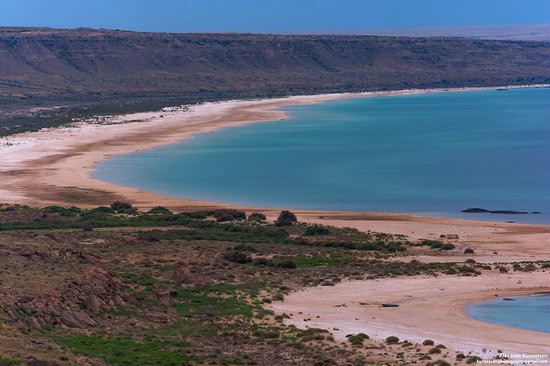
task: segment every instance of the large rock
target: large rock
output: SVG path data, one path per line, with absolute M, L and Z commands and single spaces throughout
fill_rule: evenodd
M 80 328 L 90 326 L 95 326 L 98 324 L 92 319 L 91 319 L 89 315 L 83 311 L 79 310 L 72 311 L 63 311 L 60 316 L 60 321 L 65 325 L 69 327 L 76 328 Z
M 101 305 L 99 298 L 94 294 L 90 294 L 86 299 L 85 304 L 86 308 L 91 312 L 95 314 L 96 314 L 100 311 Z
M 175 283 L 180 283 L 189 281 L 192 275 L 192 274 L 188 267 L 187 267 L 183 265 L 178 265 L 178 266 L 173 273 L 171 277 L 172 281 L 177 282 Z

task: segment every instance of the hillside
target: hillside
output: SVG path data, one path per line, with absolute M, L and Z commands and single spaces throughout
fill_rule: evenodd
M 148 33 L 83 29 L 69 30 L 0 28 L 0 124 L 2 128 L 0 135 L 65 122 L 70 118 L 81 114 L 157 108 L 166 105 L 210 100 L 382 89 L 389 89 L 541 83 L 550 82 L 550 42 L 472 40 L 457 38 L 420 38 L 318 35 L 190 34 Z

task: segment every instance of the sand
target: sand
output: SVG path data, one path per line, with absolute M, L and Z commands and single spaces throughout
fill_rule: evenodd
M 337 339 L 344 340 L 346 334 L 355 334 L 363 332 L 376 339 L 383 339 L 392 335 L 397 336 L 401 339 L 420 343 L 426 339 L 434 340 L 438 344 L 443 344 L 456 351 L 467 352 L 473 351 L 477 354 L 493 356 L 500 350 L 506 353 L 550 353 L 550 334 L 534 332 L 495 325 L 471 319 L 467 316 L 464 310 L 465 305 L 472 302 L 498 297 L 550 291 L 550 273 L 525 273 L 498 274 L 485 273 L 478 277 L 459 277 L 453 276 L 398 278 L 345 282 L 329 288 L 325 287 L 310 288 L 287 295 L 283 303 L 274 303 L 270 307 L 278 313 L 294 314 L 286 322 L 301 327 L 307 326 L 332 330 Z M 386 302 L 399 304 L 399 308 L 383 308 L 378 305 Z M 304 322 L 304 318 L 312 320 Z
M 117 199 L 126 200 L 143 209 L 161 205 L 177 210 L 193 210 L 226 206 L 222 203 L 162 196 L 93 179 L 91 174 L 97 163 L 110 157 L 179 142 L 195 135 L 227 127 L 285 119 L 285 114 L 276 108 L 288 105 L 314 103 L 341 98 L 401 95 L 416 93 L 437 92 L 442 90 L 409 91 L 288 97 L 277 99 L 207 103 L 182 109 L 167 109 L 162 111 L 115 116 L 100 123 L 77 123 L 73 126 L 20 134 L 0 139 L 0 202 L 45 206 L 52 204 L 87 207 L 108 204 Z M 324 326 L 341 328 L 339 335 L 367 326 L 370 334 L 382 337 L 391 333 L 406 338 L 437 338 L 439 342 L 471 347 L 489 347 L 521 345 L 526 350 L 541 350 L 541 339 L 550 344 L 549 336 L 476 322 L 468 319 L 462 311 L 463 304 L 474 299 L 492 297 L 494 292 L 521 291 L 533 292 L 532 288 L 550 284 L 548 273 L 503 275 L 497 278 L 487 274 L 477 278 L 409 278 L 349 283 L 329 288 L 322 287 L 289 296 L 280 309 L 286 311 L 310 308 L 309 312 L 319 312 Z M 462 261 L 470 257 L 481 262 L 507 262 L 519 260 L 550 260 L 550 226 L 513 224 L 427 217 L 405 214 L 298 211 L 299 220 L 337 226 L 408 235 L 411 239 L 437 238 L 442 234 L 458 234 L 460 239 L 454 241 L 459 249 L 451 254 L 417 257 L 424 261 Z M 391 312 L 372 306 L 367 311 L 356 302 L 397 301 L 407 305 Z M 244 208 L 266 213 L 272 219 L 278 211 L 259 208 Z M 474 248 L 476 254 L 466 256 L 461 253 L 466 246 Z M 347 308 L 333 308 L 333 301 L 350 303 Z M 428 313 L 425 299 L 432 298 Z M 453 91 L 467 89 L 447 89 Z

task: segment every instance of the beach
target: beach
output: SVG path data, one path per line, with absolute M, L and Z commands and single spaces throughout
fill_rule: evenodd
M 207 103 L 187 108 L 115 116 L 102 123 L 76 123 L 71 126 L 15 135 L 0 140 L 0 202 L 24 204 L 39 206 L 56 205 L 90 207 L 109 204 L 116 200 L 130 201 L 136 207 L 145 209 L 161 205 L 179 211 L 187 211 L 227 207 L 225 203 L 176 198 L 154 194 L 94 179 L 91 174 L 97 163 L 111 157 L 175 143 L 192 138 L 195 134 L 266 121 L 283 120 L 286 116 L 279 108 L 289 105 L 315 103 L 342 98 L 401 95 L 439 91 L 408 90 L 404 91 L 290 97 L 277 99 Z M 523 352 L 543 352 L 545 344 L 550 344 L 550 336 L 487 324 L 468 319 L 462 310 L 466 303 L 505 294 L 530 293 L 548 290 L 548 272 L 512 274 L 484 274 L 479 277 L 422 277 L 350 282 L 328 288 L 321 287 L 291 294 L 275 310 L 288 313 L 307 308 L 307 314 L 321 314 L 321 319 L 307 324 L 339 329 L 336 333 L 339 338 L 364 328 L 364 324 L 357 325 L 355 318 L 364 319 L 372 336 L 381 338 L 392 335 L 418 340 L 431 338 L 459 349 L 463 346 L 481 352 L 483 348 L 512 350 L 514 344 L 518 344 Z M 459 237 L 453 241 L 459 249 L 454 255 L 417 256 L 421 261 L 463 261 L 468 258 L 487 263 L 538 260 L 550 260 L 550 226 L 491 222 L 419 216 L 408 214 L 303 211 L 296 211 L 299 221 L 405 235 L 414 240 L 425 238 L 435 239 L 450 233 Z M 384 301 L 401 302 L 403 306 L 392 312 L 380 309 L 375 305 L 361 306 L 363 301 L 373 304 Z M 279 213 L 274 209 L 244 207 L 249 212 L 259 210 L 272 219 Z M 474 248 L 475 254 L 466 256 L 461 253 L 465 247 Z M 295 325 L 303 324 L 303 320 L 296 317 L 290 321 Z M 333 308 L 336 304 L 345 302 L 347 307 Z M 427 298 L 433 311 L 426 312 Z M 471 89 L 447 89 L 453 91 Z
M 478 277 L 458 277 L 454 276 L 399 278 L 345 282 L 329 288 L 324 287 L 312 288 L 296 292 L 286 297 L 283 303 L 269 306 L 278 313 L 292 314 L 288 322 L 299 327 L 323 328 L 331 330 L 339 340 L 344 340 L 347 334 L 365 333 L 374 338 L 381 339 L 391 336 L 397 336 L 401 339 L 421 343 L 427 339 L 459 352 L 472 352 L 489 357 L 498 355 L 498 351 L 506 353 L 548 354 L 550 339 L 550 334 L 540 333 L 506 327 L 470 319 L 464 312 L 464 308 L 468 303 L 501 297 L 546 292 L 550 291 L 548 280 L 548 273 L 528 273 L 497 274 L 485 273 Z M 400 307 L 390 308 L 380 307 L 380 303 L 395 303 Z

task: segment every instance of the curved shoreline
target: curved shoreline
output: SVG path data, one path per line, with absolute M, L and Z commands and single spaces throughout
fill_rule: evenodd
M 95 179 L 90 175 L 97 163 L 116 155 L 125 154 L 180 142 L 193 137 L 196 133 L 204 133 L 227 127 L 235 127 L 247 124 L 281 120 L 287 116 L 279 108 L 287 105 L 308 104 L 344 98 L 388 96 L 438 92 L 450 92 L 480 90 L 495 90 L 503 87 L 439 89 L 300 96 L 273 99 L 206 103 L 183 110 L 175 108 L 166 108 L 162 111 L 130 114 L 112 117 L 107 124 L 80 123 L 73 126 L 15 135 L 0 140 L 0 202 L 26 204 L 33 206 L 57 205 L 91 207 L 108 204 L 118 199 L 127 200 L 139 208 L 149 208 L 160 205 L 179 211 L 185 211 L 228 207 L 227 204 L 160 195 Z M 402 213 L 353 212 L 296 210 L 300 220 L 336 226 L 350 226 L 358 229 L 403 234 L 415 239 L 425 238 L 436 239 L 442 234 L 455 233 L 468 242 L 463 245 L 476 245 L 481 248 L 478 255 L 484 255 L 487 260 L 513 258 L 529 260 L 536 258 L 550 258 L 550 225 L 516 224 L 448 218 L 429 217 Z M 278 210 L 266 208 L 239 207 L 248 210 L 261 211 L 271 218 L 278 214 Z M 550 87 L 550 85 L 529 85 L 509 87 L 516 88 Z
M 433 92 L 496 89 L 486 88 L 432 90 L 305 96 L 263 100 L 208 103 L 191 107 L 189 111 L 171 110 L 115 116 L 108 125 L 82 123 L 75 126 L 17 135 L 0 140 L 0 202 L 16 203 L 42 206 L 55 204 L 87 207 L 108 204 L 117 199 L 128 200 L 141 209 L 161 205 L 180 211 L 228 207 L 222 203 L 177 198 L 154 194 L 94 179 L 91 174 L 97 163 L 114 155 L 125 154 L 179 142 L 191 138 L 194 134 L 208 132 L 227 127 L 234 127 L 252 123 L 281 120 L 287 116 L 277 108 L 287 105 L 314 103 L 343 98 L 401 95 Z M 453 253 L 421 258 L 425 261 L 463 261 L 468 257 L 480 262 L 498 262 L 550 260 L 550 225 L 514 224 L 421 216 L 410 214 L 363 212 L 342 212 L 297 210 L 300 221 L 406 235 L 412 239 L 438 239 L 441 234 L 458 234 L 460 239 L 452 241 L 459 249 Z M 442 305 L 460 311 L 456 306 L 469 294 L 454 291 Z M 405 283 L 394 289 L 394 293 L 414 285 L 415 278 L 404 278 Z M 502 333 L 502 328 L 482 327 L 490 340 L 492 330 L 497 334 Z M 277 215 L 278 210 L 248 208 L 266 213 L 270 219 Z M 532 291 L 531 280 L 518 287 L 513 291 Z M 466 246 L 474 247 L 475 255 L 463 256 L 462 251 Z M 417 312 L 425 309 L 425 303 L 420 301 L 410 307 Z M 408 316 L 391 323 L 397 331 L 400 321 L 407 321 Z M 371 281 L 368 285 L 376 285 L 383 290 L 387 288 L 386 283 L 381 287 L 379 281 Z M 423 277 L 419 284 L 420 288 L 431 282 Z M 359 292 L 351 288 L 350 296 Z M 459 326 L 451 332 L 461 331 Z M 472 289 L 480 289 L 475 284 Z
M 345 98 L 361 98 L 449 92 L 527 88 L 550 88 L 550 84 L 517 86 L 432 89 L 420 89 L 378 92 L 352 93 L 299 96 L 272 99 L 214 102 L 191 106 L 186 110 L 167 108 L 161 111 L 129 114 L 111 117 L 108 124 L 79 123 L 72 127 L 63 127 L 19 134 L 0 139 L 0 175 L 2 182 L 0 189 L 0 202 L 22 202 L 34 205 L 55 203 L 78 204 L 85 206 L 95 206 L 98 202 L 109 203 L 108 199 L 122 197 L 135 202 L 136 206 L 145 208 L 160 204 L 175 208 L 179 207 L 228 207 L 225 203 L 191 199 L 176 198 L 161 194 L 155 194 L 93 178 L 91 173 L 99 162 L 115 156 L 151 149 L 184 141 L 199 133 L 211 132 L 222 128 L 243 126 L 248 124 L 283 120 L 288 117 L 280 108 L 284 106 L 310 104 Z M 65 190 L 62 195 L 59 189 Z M 44 189 L 50 192 L 44 194 Z
M 332 287 L 321 287 L 304 289 L 286 296 L 284 302 L 272 304 L 269 308 L 278 313 L 294 314 L 286 322 L 299 327 L 305 326 L 322 328 L 331 330 L 339 340 L 345 340 L 347 334 L 355 334 L 363 332 L 376 339 L 382 340 L 389 336 L 396 336 L 401 339 L 421 343 L 426 339 L 434 340 L 436 344 L 443 344 L 457 352 L 472 352 L 489 357 L 497 355 L 499 350 L 505 353 L 547 353 L 550 342 L 550 334 L 530 331 L 480 321 L 470 318 L 464 309 L 470 303 L 514 295 L 529 295 L 540 292 L 549 292 L 550 288 L 547 282 L 547 272 L 502 274 L 484 273 L 478 277 L 460 277 L 452 276 L 430 277 L 422 276 L 345 282 Z M 401 306 L 395 308 L 383 308 L 378 305 L 383 302 L 397 303 Z M 522 287 L 524 282 L 529 283 L 529 287 Z

